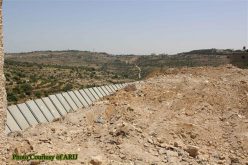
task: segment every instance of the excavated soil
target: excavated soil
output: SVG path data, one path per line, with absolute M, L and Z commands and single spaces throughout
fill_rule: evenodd
M 103 164 L 134 164 L 139 165 L 154 164 L 180 164 L 184 165 L 191 164 L 248 164 L 248 70 L 243 70 L 229 65 L 215 68 L 210 67 L 206 67 L 175 69 L 171 69 L 165 72 L 153 75 L 153 77 L 129 86 L 113 95 L 108 97 L 88 108 L 77 111 L 78 112 L 68 114 L 65 118 L 57 120 L 51 123 L 38 125 L 23 132 L 16 132 L 9 134 L 7 139 L 9 148 L 8 164 L 83 164 L 91 164 L 96 165 Z M 16 161 L 12 160 L 12 153 L 23 154 L 49 154 L 78 153 L 78 160 L 48 161 Z

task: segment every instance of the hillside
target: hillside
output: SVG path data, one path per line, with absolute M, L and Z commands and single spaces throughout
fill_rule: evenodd
M 248 124 L 248 69 L 239 69 L 230 65 L 218 67 L 205 67 L 174 69 L 172 68 L 146 80 L 138 82 L 95 104 L 87 110 L 83 109 L 70 114 L 63 119 L 57 120 L 52 123 L 39 125 L 24 132 L 20 133 L 12 133 L 8 135 L 8 139 L 7 148 L 10 154 L 8 158 L 9 164 L 16 164 L 16 161 L 11 160 L 12 153 L 27 154 L 47 154 L 73 153 L 78 154 L 78 160 L 50 161 L 46 161 L 46 164 L 85 164 L 102 165 L 109 164 L 113 165 L 128 164 L 180 164 L 184 165 L 209 164 L 248 164 L 248 134 L 247 130 Z M 19 161 L 18 164 L 42 164 L 41 162 L 29 161 L 31 162 Z
M 219 52 L 211 50 L 197 50 L 174 55 L 145 55 L 141 56 L 131 55 L 112 55 L 105 53 L 98 53 L 94 52 L 70 50 L 66 51 L 40 51 L 24 53 L 14 53 L 6 54 L 5 65 L 5 74 L 7 81 L 6 87 L 8 95 L 8 104 L 20 103 L 28 99 L 33 99 L 68 90 L 107 84 L 112 83 L 137 81 L 139 73 L 141 74 L 141 79 L 143 79 L 155 72 L 163 72 L 172 67 L 182 67 L 186 66 L 190 67 L 205 66 L 217 66 L 226 64 L 230 64 L 243 68 L 248 68 L 248 52 Z M 141 73 L 138 68 L 138 66 L 141 70 Z
M 129 82 L 135 80 L 123 74 L 118 74 L 114 72 L 105 71 L 100 69 L 96 69 L 92 67 L 78 67 L 68 66 L 35 64 L 31 63 L 26 63 L 6 60 L 5 63 L 6 88 L 8 96 L 7 95 L 9 105 L 11 104 L 24 102 L 25 100 L 43 97 L 48 95 L 70 90 L 75 89 L 79 89 L 107 84 L 123 82 Z
M 239 67 L 248 67 L 248 52 L 236 51 L 231 51 L 228 49 L 224 50 L 210 49 L 203 49 L 199 50 L 194 50 L 173 55 L 159 54 L 161 55 L 113 55 L 105 53 L 98 52 L 80 51 L 73 50 L 63 51 L 41 51 L 22 53 L 7 53 L 6 56 L 7 62 L 8 60 L 15 61 L 33 63 L 37 64 L 67 66 L 94 67 L 92 68 L 115 72 L 119 74 L 123 74 L 127 71 L 131 71 L 135 70 L 135 64 L 142 68 L 143 72 L 142 73 L 144 77 L 150 69 L 155 67 L 160 68 L 167 67 L 179 67 L 188 66 L 192 67 L 199 66 L 217 66 L 230 63 Z M 133 77 L 138 76 L 134 74 Z

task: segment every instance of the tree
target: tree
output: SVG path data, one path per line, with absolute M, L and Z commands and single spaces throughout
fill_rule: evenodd
M 27 95 L 31 95 L 32 90 L 32 86 L 30 84 L 26 83 L 25 83 L 20 86 L 22 87 L 20 87 L 23 92 Z

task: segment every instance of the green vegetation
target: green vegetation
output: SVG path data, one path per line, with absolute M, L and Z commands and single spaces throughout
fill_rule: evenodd
M 21 103 L 29 99 L 33 99 L 38 98 L 45 97 L 51 94 L 59 93 L 59 92 L 96 86 L 103 85 L 111 83 L 118 83 L 130 81 L 134 80 L 125 76 L 119 75 L 111 71 L 106 71 L 99 69 L 91 67 L 81 66 L 74 66 L 52 65 L 46 65 L 33 63 L 23 62 L 11 60 L 7 58 L 5 61 L 4 72 L 5 70 L 6 84 L 7 95 L 8 105 L 12 104 Z

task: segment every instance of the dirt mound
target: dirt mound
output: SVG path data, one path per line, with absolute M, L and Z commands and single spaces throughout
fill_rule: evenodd
M 49 124 L 43 124 L 30 129 L 22 133 L 13 133 L 8 136 L 8 142 L 10 146 L 9 150 L 9 164 L 30 164 L 30 161 L 11 161 L 12 153 L 31 154 L 29 153 L 43 154 L 78 153 L 78 159 L 69 161 L 46 161 L 45 164 L 158 164 L 248 164 L 248 70 L 243 70 L 230 66 L 224 66 L 215 68 L 206 67 L 194 68 L 186 68 L 179 70 L 175 70 L 168 73 L 139 82 L 133 86 L 122 90 L 100 102 L 97 103 L 87 110 L 84 109 L 70 114 L 63 119 Z M 32 162 L 38 164 L 41 162 Z

